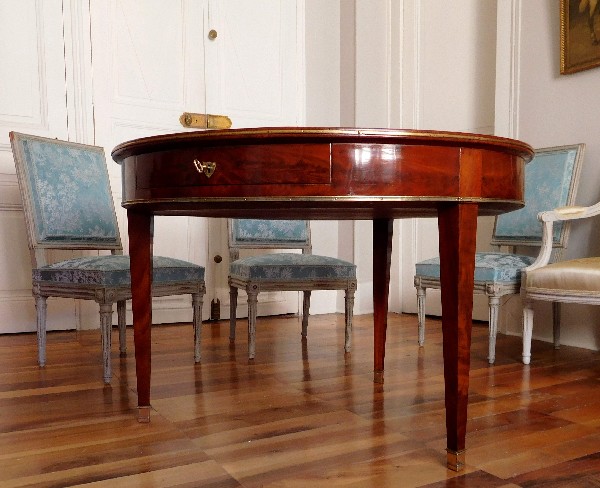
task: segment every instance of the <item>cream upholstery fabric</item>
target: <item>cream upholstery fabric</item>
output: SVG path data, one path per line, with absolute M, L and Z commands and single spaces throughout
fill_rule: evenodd
M 583 258 L 550 264 L 527 273 L 526 283 L 526 287 L 528 291 L 532 292 L 544 290 L 571 290 L 585 294 L 592 293 L 600 293 L 600 257 L 593 257 L 589 258 Z

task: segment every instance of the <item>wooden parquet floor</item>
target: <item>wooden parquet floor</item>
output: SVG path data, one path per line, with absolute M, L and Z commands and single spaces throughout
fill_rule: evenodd
M 137 423 L 133 345 L 130 332 L 128 357 L 119 359 L 116 347 L 113 354 L 114 376 L 111 386 L 103 387 L 99 331 L 50 333 L 48 340 L 48 367 L 37 368 L 35 336 L 28 334 L 0 337 L 0 487 L 204 487 L 310 487 L 430 487 L 600 487 L 600 353 L 565 346 L 556 352 L 550 344 L 534 341 L 532 365 L 522 366 L 520 338 L 498 335 L 496 366 L 487 365 L 487 323 L 474 324 L 467 440 L 467 469 L 459 474 L 446 470 L 441 321 L 429 318 L 425 348 L 418 348 L 416 318 L 410 315 L 389 315 L 385 385 L 372 383 L 372 315 L 355 317 L 352 354 L 343 354 L 343 316 L 337 315 L 311 316 L 308 342 L 301 342 L 298 317 L 259 318 L 256 363 L 248 364 L 243 320 L 239 322 L 238 344 L 230 348 L 226 321 L 203 325 L 203 362 L 194 366 L 191 325 L 155 326 L 153 330 L 152 422 L 146 425 Z

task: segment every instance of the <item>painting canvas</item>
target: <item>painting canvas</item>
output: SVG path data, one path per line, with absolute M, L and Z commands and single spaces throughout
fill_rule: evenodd
M 561 74 L 568 74 L 595 67 L 600 65 L 600 0 L 561 0 Z

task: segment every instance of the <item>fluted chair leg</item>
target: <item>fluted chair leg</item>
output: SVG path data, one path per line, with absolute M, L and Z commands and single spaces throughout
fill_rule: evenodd
M 303 301 L 302 324 L 302 337 L 307 337 L 307 333 L 309 313 L 310 305 L 311 291 L 305 290 L 303 293 Z
M 192 299 L 193 317 L 194 339 L 194 360 L 197 364 L 201 359 L 201 334 L 202 316 L 203 298 L 203 294 L 199 293 L 191 293 Z
M 353 314 L 354 300 L 355 291 L 354 287 L 346 289 L 345 294 L 345 342 L 344 349 L 346 353 L 350 352 L 351 348 L 352 338 L 353 318 Z
M 489 296 L 489 333 L 488 356 L 488 360 L 489 364 L 494 364 L 495 360 L 495 353 L 497 332 L 499 311 L 500 307 L 500 297 L 493 296 Z
M 126 342 L 126 301 L 122 300 L 117 302 L 117 315 L 118 319 L 119 339 L 119 346 L 120 356 L 122 357 L 126 356 L 127 349 Z
M 256 346 L 255 342 L 256 336 L 256 325 L 257 313 L 258 293 L 248 292 L 248 354 L 249 360 L 253 360 L 255 357 L 255 352 Z
M 236 333 L 236 314 L 237 306 L 238 290 L 235 286 L 230 286 L 230 336 L 229 334 L 230 343 L 233 343 L 235 341 Z
M 426 288 L 419 286 L 416 287 L 417 295 L 418 319 L 418 342 L 419 346 L 423 346 L 425 338 L 425 312 L 426 292 Z
M 46 326 L 47 304 L 47 297 L 38 295 L 36 295 L 35 298 L 36 315 L 37 325 L 38 360 L 39 366 L 44 367 L 46 363 Z
M 112 377 L 111 356 L 111 343 L 112 321 L 112 303 L 100 303 L 100 321 L 102 341 L 103 361 L 103 379 L 106 384 L 110 383 Z
M 523 345 L 522 360 L 524 364 L 530 364 L 531 354 L 531 347 L 532 333 L 534 314 L 532 301 L 530 300 L 524 299 L 523 304 Z

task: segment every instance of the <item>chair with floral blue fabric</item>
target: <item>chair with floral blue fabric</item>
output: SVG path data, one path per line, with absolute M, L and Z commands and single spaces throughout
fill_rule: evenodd
M 303 291 L 302 337 L 306 337 L 307 332 L 311 290 L 345 290 L 345 351 L 350 352 L 354 297 L 357 284 L 356 279 L 356 266 L 349 262 L 334 258 L 311 254 L 311 240 L 309 220 L 279 220 L 229 219 L 228 224 L 230 259 L 229 285 L 230 289 L 230 341 L 234 342 L 236 333 L 236 315 L 238 288 L 245 289 L 248 299 L 248 353 L 251 360 L 255 358 L 255 341 L 258 293 L 262 291 Z M 279 252 L 252 256 L 239 259 L 239 249 L 301 249 L 302 253 Z
M 528 255 L 516 254 L 516 246 L 540 248 L 542 241 L 542 228 L 537 219 L 537 213 L 574 204 L 585 144 L 545 148 L 536 150 L 533 160 L 525 167 L 525 196 L 526 206 L 522 209 L 501 215 L 496 218 L 491 244 L 499 249 L 503 246 L 508 246 L 512 252 L 477 252 L 475 258 L 474 292 L 487 295 L 489 306 L 489 349 L 488 360 L 491 365 L 495 362 L 495 349 L 498 317 L 501 298 L 506 295 L 518 294 L 521 286 L 521 270 L 532 264 L 535 258 Z M 414 283 L 417 291 L 418 311 L 419 345 L 424 345 L 425 300 L 427 288 L 440 288 L 440 265 L 439 256 L 417 263 Z M 559 260 L 568 240 L 569 222 L 564 222 L 554 228 L 553 243 L 553 261 Z M 555 343 L 559 340 L 560 312 L 558 303 L 554 303 L 554 320 Z
M 117 302 L 117 312 L 121 354 L 125 354 L 125 302 L 131 297 L 129 257 L 122 254 L 122 247 L 103 148 L 11 132 L 10 137 L 19 185 L 22 197 L 32 264 L 32 284 L 37 316 L 38 360 L 41 367 L 46 365 L 46 314 L 48 297 L 58 297 L 95 300 L 99 304 L 105 384 L 111 381 L 111 338 L 113 303 Z M 194 358 L 197 363 L 200 359 L 200 333 L 202 302 L 205 288 L 203 267 L 177 259 L 155 256 L 153 262 L 152 296 L 187 294 L 192 295 L 193 321 L 195 336 Z M 94 251 L 81 257 L 50 263 L 47 254 L 47 250 L 71 250 Z M 95 251 L 108 251 L 112 254 L 103 254 Z

